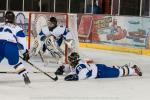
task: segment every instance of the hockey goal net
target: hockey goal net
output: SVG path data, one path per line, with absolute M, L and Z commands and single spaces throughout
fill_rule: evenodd
M 28 33 L 28 47 L 29 49 L 32 48 L 33 43 L 35 36 L 36 38 L 38 33 L 39 34 L 41 30 L 42 27 L 46 25 L 47 25 L 48 19 L 51 17 L 56 17 L 57 21 L 58 21 L 58 25 L 64 26 L 70 30 L 71 35 L 75 41 L 75 51 L 79 52 L 78 51 L 79 47 L 79 43 L 77 29 L 77 15 L 75 14 L 59 13 L 49 13 L 45 12 L 47 13 L 31 12 L 33 13 L 29 13 L 29 18 Z M 69 52 L 68 49 L 67 45 L 62 45 L 61 47 L 63 51 L 64 49 L 65 55 L 65 61 L 63 62 L 67 63 L 67 57 Z

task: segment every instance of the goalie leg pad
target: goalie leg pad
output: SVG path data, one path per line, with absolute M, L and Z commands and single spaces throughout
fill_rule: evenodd
M 43 43 L 44 45 L 43 41 L 41 41 L 37 38 L 34 39 L 33 47 L 29 50 L 30 54 L 29 52 L 30 56 L 35 55 L 37 55 L 40 50 L 42 51 L 43 47 Z

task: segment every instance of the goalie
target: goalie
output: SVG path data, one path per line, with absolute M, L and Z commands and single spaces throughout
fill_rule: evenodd
M 34 42 L 34 47 L 36 47 L 36 52 L 35 54 L 39 53 L 39 51 L 45 52 L 47 49 L 51 54 L 52 56 L 56 58 L 56 57 L 59 58 L 63 58 L 65 54 L 64 53 L 64 52 L 60 47 L 64 40 L 65 44 L 67 44 L 68 48 L 73 49 L 73 46 L 72 45 L 74 41 L 70 35 L 69 35 L 70 33 L 68 29 L 66 27 L 58 25 L 57 23 L 57 19 L 54 17 L 50 17 L 50 19 L 48 21 L 48 25 L 43 27 L 42 27 L 41 31 L 38 35 L 38 37 L 35 43 Z
M 101 78 L 112 78 L 116 77 L 131 76 L 142 76 L 142 73 L 137 65 L 134 65 L 130 67 L 127 65 L 122 66 L 120 67 L 116 66 L 110 67 L 104 64 L 89 64 L 85 61 L 81 59 L 80 58 L 79 54 L 75 52 L 72 52 L 70 56 L 68 56 L 69 64 L 69 65 L 66 64 L 61 66 L 56 70 L 55 74 L 60 75 L 61 75 L 65 72 L 68 73 L 69 71 L 70 75 L 69 73 L 65 78 L 66 81 L 74 81 L 86 79 Z

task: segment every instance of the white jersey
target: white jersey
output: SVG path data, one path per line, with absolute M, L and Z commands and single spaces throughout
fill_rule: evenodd
M 58 26 L 52 30 L 52 31 L 48 29 L 48 26 L 44 26 L 43 28 L 42 26 L 41 32 L 39 34 L 40 38 L 41 37 L 45 35 L 46 36 L 53 35 L 54 36 L 56 40 L 58 40 L 63 37 L 63 38 L 67 39 L 65 38 L 68 38 L 68 35 L 69 31 L 66 27 L 62 26 Z
M 69 72 L 67 71 L 70 70 L 70 74 L 77 74 L 79 78 L 79 80 L 86 79 L 90 79 L 98 77 L 97 76 L 97 74 L 98 70 L 97 72 L 98 69 L 96 65 L 94 64 L 89 64 L 86 62 L 82 60 L 80 60 L 78 65 L 73 69 L 69 68 L 71 67 L 67 68 L 66 68 L 68 66 L 65 66 L 65 68 L 64 72 L 65 71 Z M 65 70 L 67 69 L 68 69 L 69 70 Z
M 1 23 L 0 26 L 0 40 L 5 40 L 13 43 L 17 43 L 21 44 L 23 51 L 21 52 L 25 52 L 25 51 L 27 48 L 26 40 L 25 35 L 22 28 L 16 25 L 8 23 Z

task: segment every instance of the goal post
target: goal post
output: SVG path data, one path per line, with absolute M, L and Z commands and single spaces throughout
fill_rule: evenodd
M 54 13 L 40 12 L 33 12 L 29 13 L 28 32 L 28 39 L 29 37 L 28 42 L 28 48 L 32 47 L 31 46 L 31 39 L 33 36 L 33 34 L 35 38 L 40 31 L 41 29 L 44 25 L 47 25 L 47 22 L 49 18 L 53 16 L 54 18 L 55 16 L 57 20 L 59 25 L 60 25 L 60 24 L 67 27 L 68 29 L 68 14 L 66 13 Z

